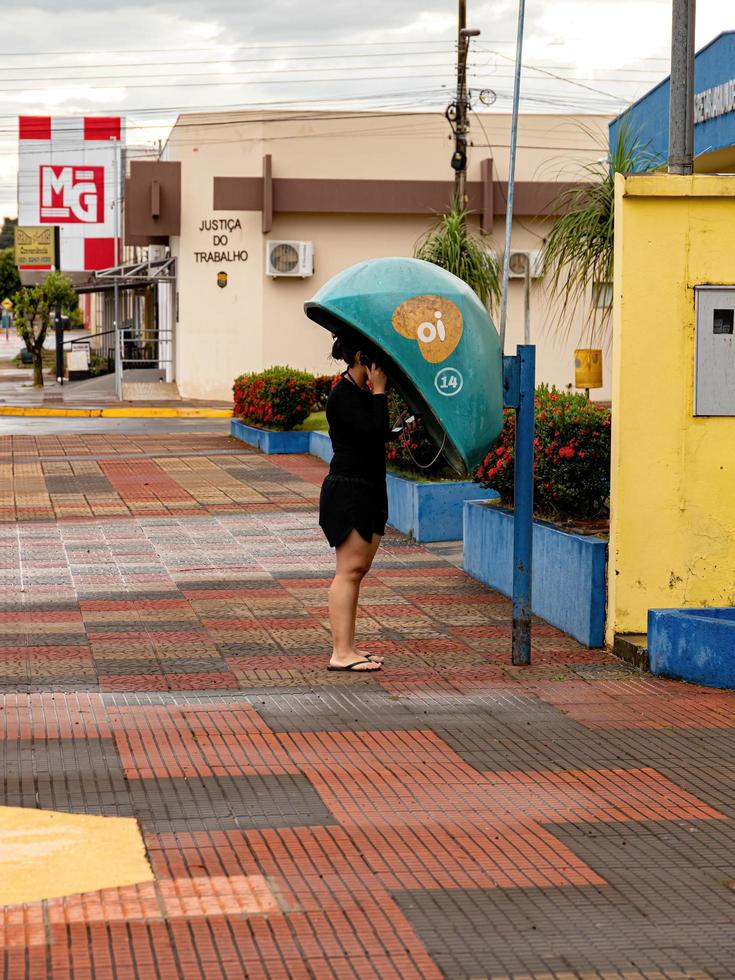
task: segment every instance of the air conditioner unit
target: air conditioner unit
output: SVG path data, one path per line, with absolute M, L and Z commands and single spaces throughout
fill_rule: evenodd
M 266 275 L 270 277 L 309 277 L 313 275 L 313 258 L 314 250 L 312 242 L 304 241 L 287 241 L 267 240 L 266 245 Z
M 530 275 L 532 279 L 541 278 L 543 274 L 543 264 L 540 250 L 512 250 L 510 254 L 509 270 L 509 277 L 512 279 L 521 279 L 525 278 L 526 270 L 526 262 L 530 263 Z
M 159 244 L 152 244 L 148 246 L 148 258 L 151 262 L 164 260 L 166 258 L 167 246 Z

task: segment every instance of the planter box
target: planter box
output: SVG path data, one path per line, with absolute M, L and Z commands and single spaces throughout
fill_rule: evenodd
M 532 610 L 537 615 L 589 647 L 601 647 L 604 642 L 607 542 L 599 538 L 572 534 L 535 520 L 533 530 Z M 470 502 L 464 504 L 464 569 L 473 577 L 507 596 L 512 596 L 514 516 L 512 512 L 499 507 Z
M 708 686 L 720 688 L 735 688 L 735 607 L 719 608 L 650 610 L 648 616 L 648 646 L 649 668 L 653 674 L 673 677 Z
M 387 482 L 389 513 L 389 523 L 395 528 L 406 534 L 411 534 L 417 542 L 450 541 L 462 539 L 463 531 L 463 506 L 466 501 L 483 501 L 497 499 L 498 494 L 471 481 L 443 482 L 417 482 L 388 473 Z
M 309 450 L 310 454 L 315 456 L 321 459 L 328 464 L 330 463 L 333 455 L 331 440 L 326 432 L 320 431 L 313 431 L 310 433 Z
M 499 494 L 470 481 L 423 483 L 399 477 L 389 473 L 387 480 L 390 525 L 405 534 L 411 534 L 417 542 L 461 540 L 462 536 L 462 510 L 465 500 L 496 500 Z M 268 454 L 309 453 L 329 463 L 333 455 L 331 441 L 327 433 L 319 431 L 305 432 L 273 432 L 248 425 L 234 418 L 231 422 L 231 435 Z
M 293 454 L 309 453 L 311 432 L 291 431 L 273 431 L 251 426 L 237 419 L 232 419 L 230 425 L 230 432 L 232 436 L 268 454 Z

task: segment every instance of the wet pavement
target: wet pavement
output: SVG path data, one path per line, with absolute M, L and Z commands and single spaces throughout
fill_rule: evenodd
M 5 767 L 0 799 L 0 843 L 18 833 L 17 810 L 116 818 L 133 857 L 80 892 L 60 874 L 32 901 L 0 907 L 0 973 L 5 977 L 582 977 L 735 977 L 735 695 L 637 675 L 605 652 L 586 650 L 548 625 L 536 622 L 531 668 L 510 666 L 510 604 L 463 574 L 455 547 L 424 548 L 390 532 L 363 587 L 358 626 L 363 646 L 385 654 L 386 670 L 369 677 L 326 673 L 329 640 L 326 598 L 333 558 L 316 525 L 316 502 L 324 465 L 310 457 L 265 457 L 230 439 L 223 423 L 200 422 L 13 419 L 0 422 L 0 745 Z M 6 849 L 0 848 L 0 880 L 19 874 Z M 58 816 L 61 838 L 82 826 Z M 116 877 L 128 863 L 135 880 Z

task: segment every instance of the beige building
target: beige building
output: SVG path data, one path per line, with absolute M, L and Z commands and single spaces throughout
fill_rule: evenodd
M 126 192 L 126 239 L 129 244 L 157 243 L 162 256 L 168 247 L 177 264 L 171 371 L 184 398 L 229 399 L 235 375 L 281 363 L 320 373 L 332 372 L 327 334 L 303 316 L 303 303 L 331 276 L 348 265 L 373 257 L 412 254 L 416 242 L 451 199 L 449 125 L 440 113 L 374 113 L 347 111 L 190 114 L 178 118 L 158 163 L 133 164 Z M 520 125 L 513 249 L 536 253 L 551 222 L 549 212 L 563 185 L 580 180 L 583 166 L 605 155 L 608 118 L 524 114 Z M 478 214 L 471 220 L 500 254 L 503 246 L 510 118 L 505 115 L 472 116 L 472 147 L 467 179 L 469 204 Z M 538 378 L 565 387 L 574 381 L 573 350 L 586 345 L 584 312 L 562 332 L 554 328 L 554 309 L 541 280 L 532 280 L 530 308 L 531 341 L 537 345 Z M 511 352 L 524 336 L 524 280 L 512 281 L 506 349 Z M 298 254 L 304 265 L 303 276 L 271 276 Z M 306 243 L 296 249 L 277 249 L 277 242 Z M 593 395 L 609 398 L 607 364 L 604 387 Z

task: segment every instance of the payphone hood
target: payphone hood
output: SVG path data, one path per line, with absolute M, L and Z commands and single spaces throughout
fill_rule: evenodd
M 451 466 L 462 476 L 472 474 L 501 430 L 503 402 L 502 358 L 498 333 L 488 313 L 474 291 L 458 277 L 431 263 L 411 258 L 394 257 L 368 260 L 347 268 L 330 279 L 305 305 L 306 316 L 336 335 L 346 327 L 356 330 L 385 355 L 384 366 L 390 379 L 415 414 L 421 414 L 425 426 Z

